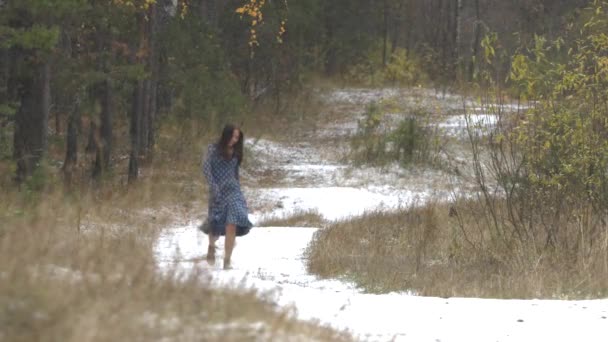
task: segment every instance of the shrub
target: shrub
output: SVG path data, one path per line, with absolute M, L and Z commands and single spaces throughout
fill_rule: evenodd
M 367 107 L 362 117 L 358 122 L 357 134 L 353 138 L 351 144 L 354 163 L 381 165 L 393 162 L 398 162 L 404 166 L 414 163 L 431 163 L 436 139 L 428 126 L 420 123 L 429 114 L 423 110 L 416 110 L 409 116 L 404 116 L 394 129 L 391 123 L 385 120 L 385 106 L 390 104 L 378 104 L 372 101 Z
M 410 86 L 417 85 L 421 83 L 425 83 L 427 78 L 424 72 L 421 64 L 417 58 L 409 56 L 407 50 L 398 47 L 392 54 L 389 61 L 384 70 L 384 79 L 394 85 L 403 86 Z

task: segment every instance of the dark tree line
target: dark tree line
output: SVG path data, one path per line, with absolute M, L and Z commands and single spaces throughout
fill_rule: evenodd
M 504 51 L 514 51 L 532 42 L 535 34 L 558 37 L 572 13 L 588 4 L 587 0 L 381 0 L 304 0 L 268 1 L 263 10 L 264 20 L 255 27 L 258 45 L 251 45 L 251 23 L 240 18 L 235 9 L 243 5 L 244 0 L 0 0 L 0 154 L 14 163 L 17 182 L 22 182 L 35 173 L 47 154 L 49 135 L 65 134 L 65 157 L 62 166 L 67 181 L 71 179 L 79 159 L 79 145 L 95 156 L 90 169 L 91 178 L 99 178 L 110 170 L 117 147 L 129 154 L 128 177 L 131 182 L 137 178 L 140 162 L 153 157 L 158 125 L 163 119 L 208 121 L 228 113 L 243 111 L 249 102 L 269 99 L 276 102 L 278 109 L 285 93 L 296 90 L 312 75 L 342 77 L 353 65 L 376 63 L 371 56 L 380 55 L 375 68 L 387 66 L 396 50 L 402 49 L 421 60 L 419 67 L 425 71 L 434 85 L 450 85 L 474 80 L 481 57 L 481 39 L 490 32 L 497 33 Z M 129 122 L 129 147 L 115 145 L 117 120 Z M 286 32 L 279 37 L 280 21 L 286 21 Z

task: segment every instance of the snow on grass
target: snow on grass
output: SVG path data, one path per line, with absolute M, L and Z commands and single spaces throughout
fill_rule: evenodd
M 293 308 L 298 318 L 318 321 L 339 329 L 348 329 L 360 338 L 372 341 L 549 341 L 553 342 L 572 341 L 605 342 L 608 330 L 608 299 L 583 301 L 539 300 L 496 300 L 490 299 L 422 297 L 407 293 L 367 294 L 346 279 L 320 279 L 306 271 L 304 259 L 305 250 L 317 229 L 290 227 L 254 227 L 248 236 L 238 238 L 232 261 L 234 270 L 222 271 L 223 239 L 218 240 L 217 264 L 211 267 L 205 260 L 207 237 L 196 229 L 199 220 L 188 225 L 168 228 L 161 233 L 155 248 L 156 261 L 161 272 L 177 271 L 177 275 L 199 272 L 210 279 L 216 287 L 253 287 L 263 291 L 280 306 Z M 251 177 L 267 173 L 281 175 L 281 179 L 272 179 L 272 184 L 253 183 L 244 189 L 248 201 L 254 204 L 251 216 L 254 222 L 270 216 L 280 217 L 295 212 L 315 210 L 327 220 L 337 220 L 358 215 L 370 210 L 389 210 L 426 201 L 432 198 L 446 198 L 453 190 L 450 177 L 441 171 L 402 169 L 395 165 L 383 168 L 362 167 L 358 168 L 340 163 L 336 151 L 326 150 L 340 146 L 317 146 L 307 141 L 293 141 L 282 143 L 262 139 L 255 141 L 247 140 L 246 147 L 256 156 L 257 165 L 249 165 L 242 178 Z M 349 103 L 356 114 L 350 121 L 338 124 L 329 123 L 315 131 L 317 135 L 351 132 L 356 126 L 357 108 L 367 103 L 397 96 L 423 103 L 442 101 L 445 107 L 455 108 L 462 107 L 462 99 L 449 93 L 444 96 L 422 89 L 406 92 L 395 89 L 346 89 L 327 93 L 324 98 L 330 103 Z M 452 115 L 439 124 L 440 128 L 458 135 L 465 131 L 464 116 Z M 496 116 L 475 110 L 470 122 L 481 129 L 488 129 L 496 124 Z
M 450 116 L 445 120 L 437 124 L 437 127 L 447 134 L 451 136 L 462 138 L 468 137 L 468 128 L 475 134 L 480 135 L 486 135 L 493 131 L 499 118 L 495 115 L 487 114 L 472 114 L 470 115 L 456 115 Z
M 389 210 L 407 206 L 416 198 L 425 197 L 426 193 L 416 193 L 406 190 L 396 193 L 384 194 L 372 188 L 368 189 L 344 187 L 325 187 L 321 188 L 287 188 L 261 189 L 258 194 L 262 198 L 278 201 L 277 208 L 267 215 L 274 217 L 285 217 L 294 212 L 314 210 L 328 220 L 338 220 L 363 215 L 366 211 L 383 210 Z M 263 219 L 254 213 L 253 218 L 254 222 Z
M 212 267 L 203 262 L 178 261 L 201 256 L 207 238 L 192 225 L 166 231 L 161 238 L 157 253 L 166 257 L 165 267 L 178 265 L 186 270 L 201 269 L 209 274 L 216 286 L 243 286 L 272 291 L 272 298 L 282 307 L 293 307 L 298 318 L 308 320 L 315 319 L 339 329 L 349 329 L 361 338 L 373 341 L 559 341 L 605 341 L 608 324 L 608 300 L 571 301 L 549 300 L 497 300 L 489 299 L 420 297 L 405 293 L 373 294 L 365 293 L 347 281 L 319 279 L 307 273 L 303 261 L 303 254 L 316 229 L 308 228 L 282 227 L 270 228 L 254 228 L 249 235 L 238 239 L 233 258 L 233 269 L 228 271 L 220 270 L 223 251 L 222 239 L 218 247 L 218 263 Z M 169 257 L 176 245 L 183 255 Z
M 363 105 L 373 101 L 377 102 L 386 99 L 392 98 L 397 96 L 401 93 L 401 89 L 395 88 L 372 89 L 356 88 L 345 88 L 336 90 L 323 94 L 322 98 L 328 103 L 343 103 Z

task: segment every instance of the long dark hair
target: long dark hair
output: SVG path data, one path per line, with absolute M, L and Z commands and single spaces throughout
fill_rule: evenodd
M 218 146 L 220 153 L 223 158 L 227 160 L 231 158 L 229 152 L 229 148 L 228 144 L 232 138 L 233 133 L 236 128 L 239 132 L 239 138 L 237 142 L 233 147 L 233 156 L 236 156 L 239 165 L 241 164 L 243 157 L 243 145 L 244 135 L 242 130 L 236 126 L 232 124 L 226 124 L 223 129 L 220 137 L 218 142 Z

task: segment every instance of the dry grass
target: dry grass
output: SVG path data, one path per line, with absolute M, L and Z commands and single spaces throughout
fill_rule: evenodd
M 321 215 L 318 211 L 314 210 L 309 210 L 307 211 L 297 211 L 288 215 L 284 217 L 272 217 L 264 219 L 257 223 L 257 226 L 268 227 L 314 227 L 316 228 L 323 227 L 328 223 Z
M 245 289 L 223 289 L 211 288 L 204 273 L 193 274 L 179 281 L 169 276 L 161 276 L 157 271 L 152 249 L 157 233 L 166 223 L 187 218 L 193 210 L 179 207 L 161 211 L 163 201 L 159 199 L 146 209 L 143 200 L 155 192 L 142 183 L 138 188 L 111 201 L 96 199 L 92 195 L 81 199 L 80 203 L 58 192 L 41 195 L 33 204 L 25 205 L 21 193 L 4 193 L 1 210 L 0 247 L 0 341 L 65 341 L 152 340 L 259 341 L 290 340 L 349 341 L 349 336 L 314 324 L 296 321 L 289 311 L 278 308 L 261 293 Z
M 177 224 L 200 218 L 206 207 L 206 193 L 199 167 L 200 150 L 216 135 L 203 126 L 193 123 L 189 125 L 165 124 L 158 137 L 158 149 L 153 160 L 142 165 L 140 180 L 133 186 L 126 187 L 126 164 L 125 151 L 118 147 L 115 154 L 114 173 L 95 185 L 87 181 L 89 160 L 84 155 L 72 190 L 66 193 L 59 181 L 59 171 L 50 169 L 45 187 L 38 191 L 18 190 L 11 185 L 10 176 L 12 170 L 10 164 L 0 162 L 2 173 L 0 199 L 0 341 L 103 341 L 118 340 L 141 341 L 159 340 L 186 341 L 352 341 L 352 336 L 312 323 L 295 320 L 293 312 L 278 307 L 263 293 L 241 288 L 220 289 L 209 286 L 207 274 L 195 273 L 178 281 L 173 277 L 159 275 L 153 253 L 153 246 L 158 233 L 170 223 Z M 59 154 L 50 159 L 61 160 Z
M 269 98 L 255 106 L 250 114 L 240 119 L 244 131 L 248 137 L 264 138 L 276 141 L 290 141 L 296 137 L 314 130 L 319 123 L 321 115 L 325 118 L 326 113 L 323 112 L 323 105 L 318 96 L 318 90 L 313 86 L 309 86 L 298 90 L 293 93 L 283 94 L 278 106 L 274 97 Z
M 501 242 L 492 241 L 482 219 L 482 208 L 473 201 L 461 201 L 452 205 L 432 203 L 420 208 L 413 208 L 395 213 L 372 213 L 363 217 L 337 223 L 317 232 L 308 251 L 308 267 L 310 271 L 325 277 L 349 277 L 371 292 L 412 291 L 418 294 L 445 297 L 460 296 L 507 298 L 593 298 L 608 296 L 608 251 L 602 241 L 607 241 L 606 231 L 587 257 L 576 257 L 560 249 L 540 251 L 534 248 L 518 246 L 515 242 L 508 247 Z

